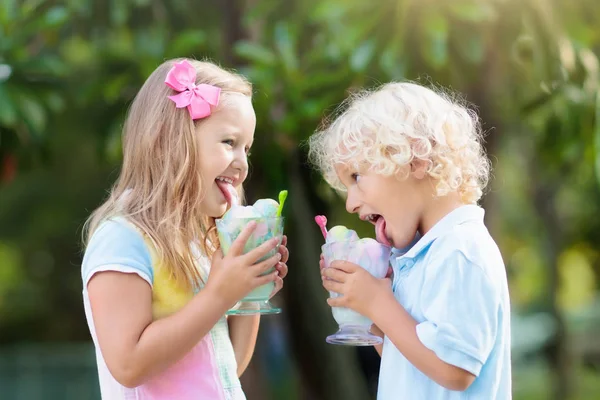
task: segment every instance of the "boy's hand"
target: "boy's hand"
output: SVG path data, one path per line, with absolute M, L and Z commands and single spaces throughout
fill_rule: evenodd
M 278 273 L 277 277 L 275 279 L 275 287 L 270 296 L 271 298 L 282 289 L 283 285 L 283 280 L 287 275 L 288 271 L 287 262 L 289 258 L 289 251 L 286 246 L 287 246 L 287 237 L 285 234 L 282 239 L 281 245 L 279 247 L 278 251 L 281 256 L 281 260 L 277 263 L 275 267 Z
M 338 260 L 332 262 L 328 268 L 322 268 L 321 272 L 325 289 L 335 292 L 342 296 L 328 299 L 328 304 L 333 307 L 347 307 L 369 318 L 378 305 L 382 297 L 392 293 L 391 286 L 391 280 L 387 277 L 383 279 L 377 279 L 364 269 L 353 263 Z

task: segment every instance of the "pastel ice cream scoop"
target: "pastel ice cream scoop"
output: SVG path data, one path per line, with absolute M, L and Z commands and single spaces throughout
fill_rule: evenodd
M 288 192 L 285 190 L 280 192 L 279 196 L 280 202 L 274 200 L 269 198 L 261 199 L 257 200 L 253 205 L 245 206 L 240 205 L 236 193 L 229 184 L 230 189 L 226 197 L 232 207 L 220 218 L 226 221 L 236 218 L 273 218 L 281 216 L 282 209 Z
M 225 214 L 223 219 L 228 220 L 238 218 L 258 218 L 264 216 L 252 206 L 234 206 Z
M 279 208 L 279 203 L 272 199 L 267 198 L 261 199 L 256 201 L 253 206 L 252 206 L 255 212 L 264 217 L 275 217 L 277 212 Z
M 345 241 L 351 241 L 360 240 L 356 232 L 341 225 L 332 227 L 328 232 L 326 239 L 326 243 L 338 242 Z

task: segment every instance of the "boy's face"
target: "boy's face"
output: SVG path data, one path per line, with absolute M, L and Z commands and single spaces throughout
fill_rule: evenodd
M 421 218 L 425 201 L 427 180 L 417 178 L 411 173 L 408 178 L 402 180 L 394 176 L 386 176 L 369 172 L 357 172 L 344 165 L 336 166 L 336 172 L 341 181 L 347 189 L 346 209 L 350 213 L 357 213 L 361 219 L 371 222 L 375 227 L 377 240 L 381 243 L 398 248 L 407 247 L 415 237 Z

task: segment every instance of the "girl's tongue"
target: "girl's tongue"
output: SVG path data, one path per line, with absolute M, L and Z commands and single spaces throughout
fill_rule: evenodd
M 388 246 L 393 247 L 387 236 L 385 229 L 386 228 L 386 224 L 385 220 L 383 216 L 379 216 L 376 222 L 375 226 L 376 240 L 380 243 Z
M 233 194 L 235 190 L 232 185 L 226 182 L 218 180 L 214 180 L 219 188 L 223 194 L 228 204 L 231 206 L 233 201 L 234 201 Z M 237 198 L 237 193 L 235 195 Z

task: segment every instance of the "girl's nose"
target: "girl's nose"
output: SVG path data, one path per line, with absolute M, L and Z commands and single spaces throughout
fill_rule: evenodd
M 247 154 L 243 151 L 239 152 L 237 152 L 232 164 L 233 167 L 243 172 L 247 171 L 248 169 L 248 161 Z

